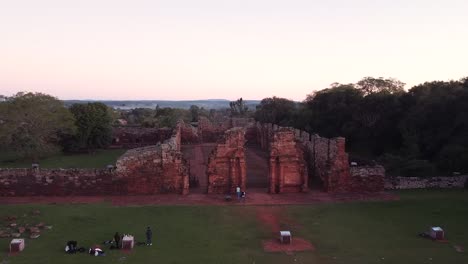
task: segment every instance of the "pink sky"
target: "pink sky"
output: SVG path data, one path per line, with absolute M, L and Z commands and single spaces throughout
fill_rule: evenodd
M 192 0 L 152 1 L 86 0 L 75 1 L 53 0 L 17 0 L 0 2 L 0 94 L 11 95 L 19 91 L 39 91 L 65 99 L 180 99 L 235 98 L 260 99 L 273 95 L 301 101 L 311 91 L 325 88 L 333 82 L 355 82 L 364 76 L 395 77 L 407 83 L 407 88 L 424 81 L 458 79 L 468 75 L 468 1 L 402 0 L 387 1 L 369 0 L 342 1 L 286 0 L 282 1 L 268 0 Z

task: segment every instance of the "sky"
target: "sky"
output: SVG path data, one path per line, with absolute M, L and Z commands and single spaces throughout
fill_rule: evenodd
M 233 100 L 238 98 L 255 99 L 276 96 L 302 101 L 311 92 L 329 87 L 334 82 L 345 83 L 356 82 L 366 76 L 396 78 L 408 84 L 406 88 L 426 81 L 459 79 L 468 75 L 468 1 L 464 0 L 352 0 L 170 0 L 165 1 L 153 0 L 0 0 L 0 94 L 9 96 L 21 91 L 43 92 L 64 99 L 161 99 L 172 100 L 221 98 Z

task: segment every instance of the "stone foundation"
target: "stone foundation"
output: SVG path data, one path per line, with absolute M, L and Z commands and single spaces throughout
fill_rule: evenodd
M 466 188 L 468 181 L 468 175 L 462 175 L 464 176 L 444 177 L 432 177 L 428 178 L 410 177 L 387 177 L 385 180 L 385 189 L 410 189 L 433 188 Z

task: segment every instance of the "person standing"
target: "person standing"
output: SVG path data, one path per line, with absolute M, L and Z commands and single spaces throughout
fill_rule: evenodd
M 237 186 L 236 188 L 236 192 L 238 200 L 239 202 L 241 198 L 241 190 L 240 186 Z
M 152 244 L 152 231 L 150 227 L 148 225 L 146 232 L 146 245 L 147 245 L 151 246 Z
M 120 242 L 121 238 L 119 233 L 117 231 L 114 236 L 115 245 L 118 250 L 120 247 Z

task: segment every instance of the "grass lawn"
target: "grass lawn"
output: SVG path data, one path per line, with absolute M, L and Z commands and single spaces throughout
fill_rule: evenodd
M 280 263 L 316 263 L 320 264 L 337 263 L 349 264 L 358 263 L 468 263 L 468 191 L 409 191 L 401 193 L 401 201 L 341 203 L 300 206 L 277 206 L 291 221 L 282 225 L 292 230 L 294 236 L 299 236 L 312 242 L 317 249 L 313 252 L 303 252 L 290 254 L 280 253 L 265 253 L 260 241 L 272 238 L 270 230 L 256 219 L 256 206 L 173 206 L 115 207 L 108 204 L 76 205 L 20 205 L 12 206 L 0 205 L 0 220 L 9 215 L 22 215 L 34 209 L 41 210 L 42 216 L 29 216 L 20 221 L 43 222 L 53 225 L 53 229 L 43 233 L 39 239 L 26 241 L 26 250 L 17 256 L 8 256 L 7 251 L 9 239 L 0 239 L 0 263 L 112 263 L 237 263 L 273 264 Z M 111 251 L 104 257 L 93 257 L 86 254 L 66 255 L 63 251 L 66 241 L 72 239 L 77 240 L 79 245 L 86 247 L 112 238 L 115 232 L 135 234 L 137 240 L 143 239 L 146 225 L 153 226 L 153 247 L 138 246 L 130 253 Z M 418 237 L 418 233 L 427 230 L 430 225 L 441 225 L 445 230 L 449 243 L 435 242 Z M 454 244 L 463 246 L 465 252 L 459 253 L 453 248 Z
M 92 154 L 62 154 L 42 159 L 39 163 L 41 168 L 104 168 L 110 164 L 115 164 L 117 158 L 123 154 L 127 150 L 117 149 L 111 149 L 107 150 L 99 150 Z M 0 161 L 0 168 L 31 168 L 31 162 L 27 161 L 18 161 L 14 162 Z

